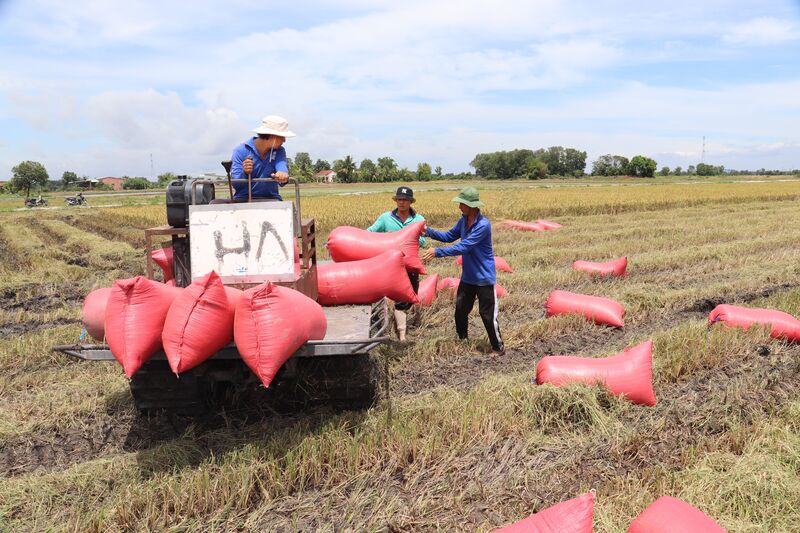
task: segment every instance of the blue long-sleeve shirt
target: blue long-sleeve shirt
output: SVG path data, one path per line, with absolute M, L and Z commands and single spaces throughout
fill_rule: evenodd
M 262 159 L 254 145 L 254 137 L 242 143 L 235 148 L 232 155 L 231 179 L 248 179 L 243 170 L 243 162 L 249 155 L 253 160 L 253 170 L 251 174 L 251 178 L 271 178 L 273 173 L 280 171 L 288 173 L 288 166 L 285 149 L 281 147 L 275 150 L 269 150 Z M 252 198 L 270 198 L 282 200 L 277 182 L 260 182 L 252 184 Z M 248 188 L 247 183 L 234 183 L 234 199 L 248 199 Z
M 467 216 L 462 216 L 448 232 L 441 232 L 428 228 L 426 235 L 441 242 L 450 243 L 460 238 L 460 243 L 448 247 L 434 249 L 437 257 L 453 256 L 462 255 L 462 271 L 461 280 L 469 284 L 483 286 L 496 284 L 496 275 L 491 230 L 491 225 L 488 219 L 478 212 L 475 222 L 471 227 L 467 228 Z

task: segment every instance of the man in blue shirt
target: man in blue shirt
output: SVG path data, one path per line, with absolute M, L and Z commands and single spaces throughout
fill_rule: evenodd
M 479 208 L 485 204 L 479 200 L 478 191 L 473 187 L 465 187 L 452 201 L 458 203 L 462 216 L 448 232 L 440 232 L 427 227 L 426 235 L 441 242 L 450 243 L 460 239 L 458 244 L 448 247 L 427 249 L 422 255 L 422 260 L 427 261 L 435 257 L 462 256 L 462 274 L 456 296 L 455 319 L 456 328 L 459 338 L 466 339 L 468 335 L 468 316 L 474 305 L 476 296 L 479 302 L 479 311 L 490 341 L 494 355 L 503 355 L 505 351 L 499 329 L 497 296 L 495 291 L 496 275 L 490 223 L 481 213 Z
M 274 178 L 276 182 L 260 182 L 252 183 L 252 199 L 282 200 L 279 190 L 288 180 L 288 167 L 285 149 L 282 146 L 286 138 L 296 136 L 288 128 L 288 121 L 282 117 L 274 115 L 270 115 L 263 118 L 260 126 L 252 131 L 257 135 L 242 143 L 234 149 L 231 160 L 231 179 L 266 178 Z M 233 202 L 249 201 L 248 183 L 240 182 L 233 185 L 234 189 Z
M 400 186 L 392 199 L 396 202 L 397 208 L 383 213 L 367 230 L 371 232 L 392 232 L 397 231 L 413 223 L 426 220 L 410 206 L 415 202 L 412 188 L 405 186 Z M 398 340 L 402 342 L 406 340 L 407 322 L 407 311 L 413 305 L 409 302 L 396 302 L 394 314 L 396 327 L 398 335 Z M 419 291 L 419 274 L 415 272 L 408 272 L 408 276 L 415 293 Z M 420 236 L 419 243 L 420 248 L 424 245 L 425 238 Z

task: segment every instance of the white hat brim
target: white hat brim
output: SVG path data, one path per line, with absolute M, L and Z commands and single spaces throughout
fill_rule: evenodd
M 269 128 L 260 127 L 253 130 L 252 131 L 258 134 L 269 134 L 287 138 L 291 137 L 295 137 L 296 135 L 295 133 L 288 130 L 284 131 L 281 131 Z

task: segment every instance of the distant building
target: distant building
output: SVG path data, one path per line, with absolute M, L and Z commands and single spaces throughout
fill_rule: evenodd
M 111 187 L 114 191 L 122 190 L 124 184 L 126 180 L 125 178 L 109 177 L 104 177 L 97 180 L 102 184 Z
M 80 188 L 85 189 L 94 189 L 97 184 L 99 183 L 98 180 L 89 179 L 85 180 L 81 180 L 74 182 L 74 185 Z
M 313 175 L 315 181 L 323 183 L 331 183 L 335 182 L 336 172 L 328 169 L 329 170 L 323 170 L 316 173 Z

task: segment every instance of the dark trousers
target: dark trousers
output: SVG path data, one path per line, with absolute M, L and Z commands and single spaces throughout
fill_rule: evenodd
M 461 281 L 458 287 L 456 298 L 455 315 L 456 330 L 459 338 L 466 339 L 468 335 L 468 316 L 474 305 L 476 296 L 479 302 L 479 312 L 486 330 L 493 349 L 499 350 L 503 347 L 498 320 L 498 310 L 497 299 L 494 285 L 481 286 L 468 284 Z
M 418 293 L 419 283 L 419 273 L 413 272 L 407 272 L 410 281 L 415 293 Z M 395 310 L 406 311 L 411 308 L 413 304 L 409 302 L 395 302 Z

